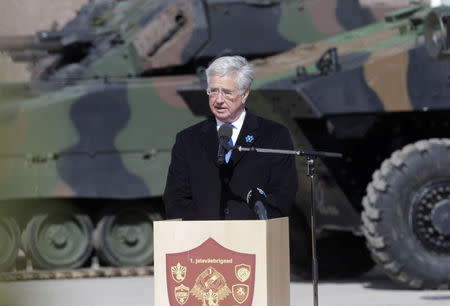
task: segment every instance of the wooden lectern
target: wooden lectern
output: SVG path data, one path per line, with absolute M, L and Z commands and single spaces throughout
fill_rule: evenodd
M 154 222 L 155 280 L 155 305 L 159 306 L 172 305 L 195 305 L 206 306 L 213 305 L 228 306 L 245 305 L 268 306 L 290 306 L 289 226 L 287 217 L 268 220 L 218 221 L 179 221 L 171 220 Z

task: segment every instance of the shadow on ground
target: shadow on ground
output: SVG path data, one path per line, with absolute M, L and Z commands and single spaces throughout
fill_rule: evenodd
M 380 270 L 376 267 L 375 267 L 368 272 L 367 272 L 359 276 L 349 277 L 321 277 L 319 273 L 318 284 L 328 284 L 326 283 L 340 284 L 361 283 L 365 288 L 379 290 L 409 290 L 393 281 L 386 275 Z M 301 282 L 305 283 L 308 282 L 312 282 L 312 276 L 308 273 L 302 273 L 297 271 L 296 273 L 291 273 L 291 282 Z

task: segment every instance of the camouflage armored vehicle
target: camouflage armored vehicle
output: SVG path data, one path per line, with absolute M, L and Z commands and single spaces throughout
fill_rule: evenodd
M 34 81 L 23 83 L 0 83 L 0 230 L 0 272 L 13 269 L 20 244 L 35 269 L 69 269 L 87 265 L 94 249 L 104 265 L 121 266 L 143 266 L 153 261 L 152 221 L 162 218 L 161 199 L 170 158 L 170 151 L 177 131 L 200 120 L 189 111 L 176 89 L 193 82 L 200 67 L 217 55 L 235 52 L 251 58 L 274 54 L 288 49 L 299 43 L 310 42 L 337 32 L 358 27 L 373 21 L 391 7 L 376 6 L 373 10 L 357 1 L 286 1 L 268 0 L 225 1 L 175 0 L 123 1 L 106 0 L 90 2 L 79 11 L 76 17 L 59 31 L 40 32 L 31 37 L 0 37 L 0 48 L 18 62 L 29 61 Z M 265 38 L 259 38 L 262 30 Z
M 344 154 L 344 160 L 324 159 L 319 162 L 317 180 L 319 269 L 322 261 L 329 268 L 336 264 L 336 270 L 354 269 L 362 271 L 370 266 L 364 256 L 360 243 L 365 240 L 372 256 L 384 272 L 396 281 L 412 288 L 448 288 L 450 284 L 450 110 L 449 62 L 439 62 L 436 58 L 449 58 L 449 8 L 432 11 L 427 19 L 429 7 L 418 5 L 386 15 L 384 21 L 307 45 L 303 44 L 289 51 L 270 57 L 253 61 L 256 73 L 253 89 L 247 101 L 247 107 L 253 112 L 283 123 L 289 128 L 296 147 L 307 150 L 340 152 Z M 294 223 L 304 224 L 302 234 L 298 225 L 293 238 L 301 242 L 306 236 L 310 197 L 304 162 L 298 157 L 299 177 L 303 179 L 296 204 L 298 211 Z M 202 115 L 208 113 L 207 98 L 201 94 L 207 84 L 201 78 L 179 91 L 195 114 Z M 424 28 L 427 28 L 428 53 L 424 37 Z M 332 246 L 331 256 L 322 250 Z M 300 264 L 308 259 L 299 258 Z M 305 249 L 310 244 L 301 244 Z M 299 245 L 294 243 L 293 250 Z

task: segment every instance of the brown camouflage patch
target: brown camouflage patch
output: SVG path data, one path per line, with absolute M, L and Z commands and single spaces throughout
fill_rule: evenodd
M 177 89 L 181 87 L 192 83 L 196 80 L 195 76 L 191 75 L 183 75 L 179 76 L 156 77 L 152 78 L 154 89 L 159 96 L 167 103 L 178 108 L 189 109 L 185 102 L 183 98 L 177 93 Z
M 391 9 L 393 8 L 385 7 L 371 7 L 370 10 L 374 18 L 378 21 L 383 20 L 385 15 L 393 10 Z
M 305 6 L 310 13 L 315 26 L 319 31 L 325 34 L 332 34 L 343 30 L 343 29 L 336 19 L 336 15 L 335 13 L 337 5 L 337 0 L 305 0 Z
M 255 79 L 262 78 L 273 77 L 274 75 L 286 73 L 294 71 L 299 65 L 306 66 L 314 64 L 324 52 L 333 46 L 327 43 L 327 41 L 311 44 L 303 44 L 289 51 L 279 55 L 272 56 L 262 60 L 257 60 L 251 63 L 255 65 Z M 346 42 L 340 43 L 338 47 L 338 53 L 340 56 L 359 51 L 381 42 L 385 41 L 398 34 L 398 27 L 393 27 L 364 37 L 363 39 L 356 39 Z
M 147 70 L 169 67 L 181 64 L 182 60 L 181 56 L 185 47 L 190 40 L 193 32 L 194 24 L 194 12 L 190 2 L 185 0 L 179 0 L 168 7 L 160 14 L 153 19 L 150 23 L 140 30 L 134 42 L 134 45 L 139 55 L 144 62 Z M 148 56 L 149 51 L 157 44 L 163 40 L 170 30 L 176 27 L 176 20 L 182 11 L 185 21 L 184 25 L 167 41 L 157 50 L 155 54 Z
M 385 111 L 389 112 L 396 111 L 410 111 L 413 109 L 408 91 L 408 74 L 409 54 L 407 51 L 403 51 L 398 54 L 380 58 L 376 60 L 369 60 L 364 67 L 364 75 L 367 85 L 376 93 L 383 104 Z
M 25 136 L 26 126 L 25 114 L 23 112 L 19 112 L 15 118 L 8 120 L 1 119 L 0 124 L 0 137 L 2 137 L 1 142 L 0 153 L 5 156 L 13 157 L 18 155 L 19 148 L 22 143 Z M 5 159 L 12 162 L 2 162 L 0 174 L 0 183 L 7 179 L 11 175 L 15 165 L 13 161 L 16 160 L 13 158 L 9 159 Z
M 52 193 L 52 196 L 72 197 L 74 197 L 77 195 L 75 191 L 68 185 L 67 185 L 65 181 L 61 180 L 56 184 L 56 185 Z

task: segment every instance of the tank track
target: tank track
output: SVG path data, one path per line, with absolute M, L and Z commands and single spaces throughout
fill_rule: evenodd
M 60 279 L 75 279 L 88 278 L 111 277 L 127 277 L 153 275 L 154 273 L 154 266 L 132 267 L 100 267 L 96 261 L 90 267 L 64 270 L 56 270 L 52 271 L 48 270 L 34 270 L 29 266 L 24 270 L 8 272 L 0 272 L 0 281 L 6 282 L 13 281 L 49 280 Z

